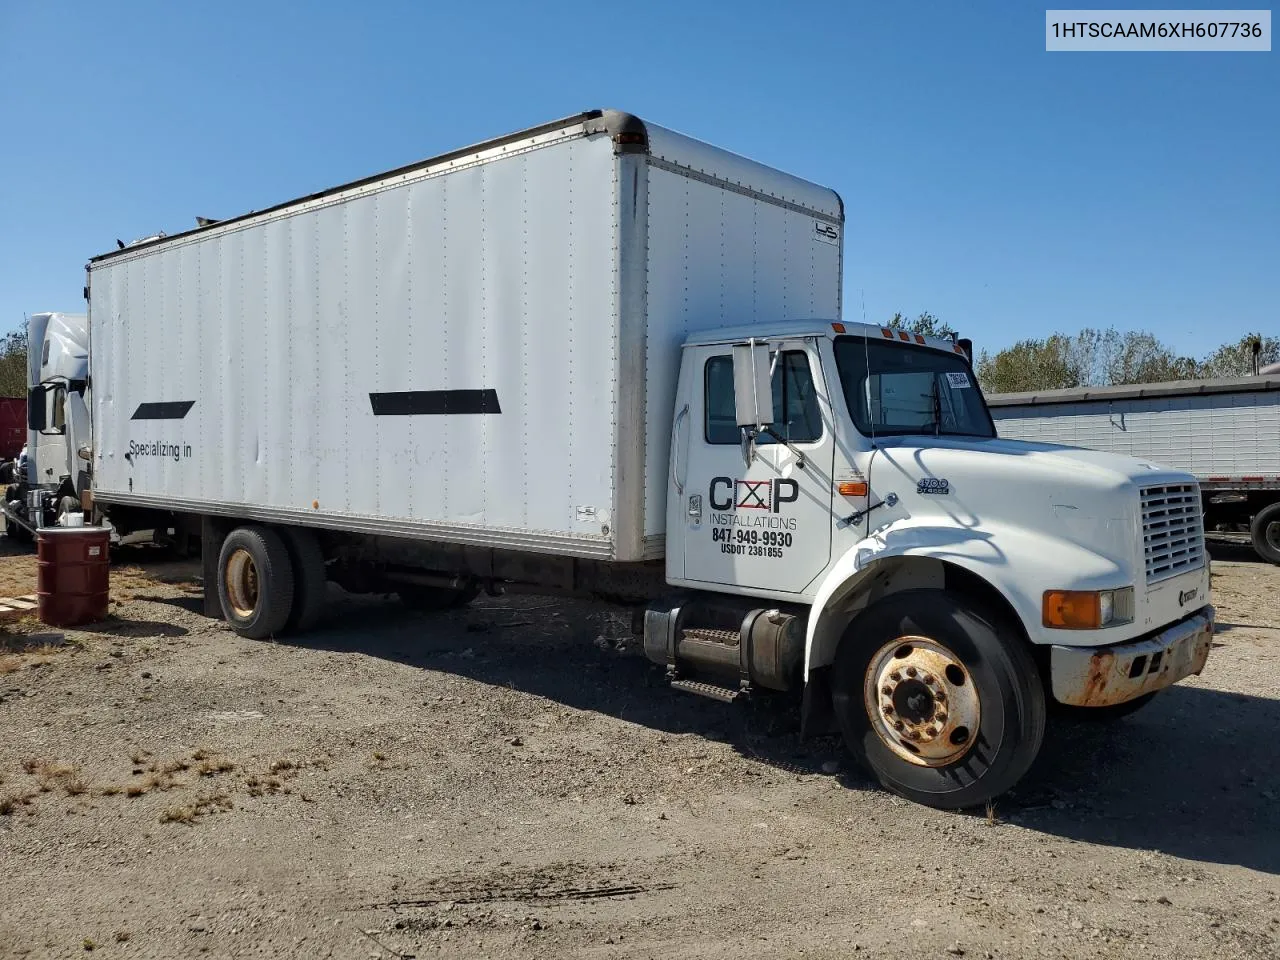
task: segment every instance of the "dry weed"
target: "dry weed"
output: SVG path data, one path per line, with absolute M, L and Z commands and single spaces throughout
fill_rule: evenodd
M 217 794 L 200 796 L 191 804 L 167 808 L 159 817 L 161 823 L 171 822 L 175 823 L 192 824 L 202 815 L 233 809 L 234 804 L 227 794 Z
M 195 769 L 200 776 L 209 777 L 221 773 L 229 772 L 235 770 L 235 764 L 230 760 L 223 758 L 207 758 L 200 761 Z
M 154 772 L 149 774 L 140 781 L 129 784 L 124 791 L 127 797 L 134 798 L 142 796 L 153 791 L 159 791 L 163 792 L 172 789 L 180 784 L 167 774 L 160 772 Z
M 183 823 L 187 824 L 195 822 L 197 812 L 193 806 L 186 805 L 166 808 L 160 815 L 159 820 L 162 823 Z

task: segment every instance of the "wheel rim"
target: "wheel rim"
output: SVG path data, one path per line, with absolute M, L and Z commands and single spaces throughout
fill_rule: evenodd
M 1265 526 L 1264 536 L 1267 543 L 1273 550 L 1280 552 L 1280 521 L 1274 521 Z
M 259 592 L 259 578 L 255 563 L 251 554 L 243 548 L 238 548 L 229 556 L 224 575 L 224 581 L 228 599 L 236 615 L 243 617 L 250 617 L 258 606 Z
M 872 657 L 865 674 L 864 701 L 871 724 L 879 738 L 896 755 L 913 764 L 930 767 L 946 766 L 962 758 L 973 746 L 981 719 L 981 699 L 967 667 L 955 653 L 936 641 L 919 636 L 904 636 L 887 643 Z

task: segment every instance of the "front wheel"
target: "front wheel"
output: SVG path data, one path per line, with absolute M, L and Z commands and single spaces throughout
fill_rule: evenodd
M 1037 667 L 1017 630 L 965 596 L 942 590 L 911 590 L 889 595 L 863 612 L 850 626 L 838 650 L 832 677 L 833 701 L 844 739 L 851 753 L 888 788 L 913 801 L 936 808 L 955 809 L 979 805 L 1007 791 L 1028 771 L 1039 751 L 1045 730 L 1046 702 Z
M 1266 506 L 1254 516 L 1250 525 L 1251 540 L 1256 553 L 1265 560 L 1274 564 L 1280 564 L 1280 501 Z

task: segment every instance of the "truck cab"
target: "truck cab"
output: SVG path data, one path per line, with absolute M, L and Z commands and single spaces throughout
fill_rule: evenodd
M 955 343 L 888 328 L 817 321 L 695 335 L 683 347 L 672 434 L 667 515 L 666 580 L 686 592 L 645 620 L 645 649 L 680 685 L 727 699 L 751 685 L 804 688 L 806 721 L 835 722 L 852 751 L 896 791 L 935 806 L 964 806 L 994 795 L 1020 778 L 1039 751 L 1048 705 L 1124 714 L 1205 665 L 1214 628 L 1197 486 L 1193 477 L 1133 459 L 1074 448 L 999 439 L 965 350 Z
M 89 488 L 91 446 L 89 408 L 87 316 L 46 311 L 32 315 L 28 323 L 28 435 L 24 465 L 7 488 L 5 500 L 6 528 L 11 535 L 28 538 L 38 526 L 57 524 L 62 517 L 83 511 L 81 497 Z

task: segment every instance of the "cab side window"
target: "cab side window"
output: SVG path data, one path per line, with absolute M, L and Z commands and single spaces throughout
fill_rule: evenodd
M 822 437 L 822 425 L 819 406 L 807 355 L 801 350 L 782 352 L 773 372 L 773 392 L 774 396 L 773 429 L 791 443 L 815 442 Z M 736 422 L 732 358 L 728 354 L 709 358 L 706 363 L 704 376 L 705 402 L 704 437 L 709 444 L 739 444 L 741 435 Z M 762 445 L 774 442 L 772 436 L 764 435 L 756 441 Z

